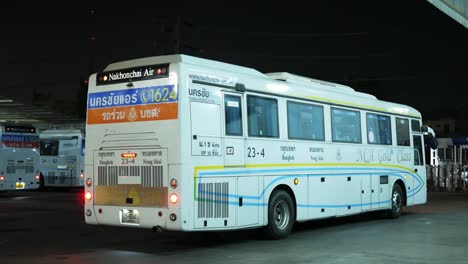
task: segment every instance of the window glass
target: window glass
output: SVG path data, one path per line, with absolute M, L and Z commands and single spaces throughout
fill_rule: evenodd
M 390 145 L 392 144 L 391 137 L 391 122 L 389 116 L 380 115 L 371 113 L 367 113 L 367 138 L 369 144 L 377 144 Z
M 421 137 L 420 135 L 415 135 L 414 137 L 413 135 L 414 149 L 414 165 L 424 165 L 423 162 L 422 142 Z
M 410 138 L 409 127 L 409 123 L 408 119 L 398 118 L 396 118 L 396 123 L 397 141 L 397 145 L 400 146 L 410 146 Z
M 287 105 L 288 117 L 288 137 L 291 139 L 320 140 L 324 140 L 324 128 L 323 111 L 323 107 L 319 106 L 301 103 L 296 102 L 288 101 Z
M 255 96 L 248 96 L 247 99 L 248 123 L 248 132 L 249 136 L 266 137 L 279 137 L 278 120 L 278 113 L 277 100 L 268 98 L 264 98 Z
M 85 156 L 85 139 L 82 139 L 82 143 L 81 148 L 82 149 L 81 154 L 83 156 Z
M 57 140 L 41 140 L 40 143 L 40 155 L 51 156 L 57 156 L 59 152 L 59 141 Z
M 332 120 L 332 141 L 338 142 L 361 143 L 361 133 L 360 116 L 360 112 L 356 111 L 342 109 L 332 108 L 331 112 Z
M 411 120 L 411 130 L 414 132 L 421 132 L 421 124 L 419 120 Z
M 242 114 L 241 99 L 239 96 L 225 95 L 224 104 L 225 102 L 225 125 L 226 135 L 237 136 L 242 136 Z

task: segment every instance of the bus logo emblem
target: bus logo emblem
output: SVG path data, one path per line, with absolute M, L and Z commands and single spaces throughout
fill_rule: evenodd
M 133 107 L 132 106 L 129 112 L 128 120 L 131 121 L 135 121 L 137 118 L 137 112 L 135 108 Z

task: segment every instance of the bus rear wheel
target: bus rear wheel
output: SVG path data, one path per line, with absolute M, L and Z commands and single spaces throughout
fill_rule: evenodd
M 386 217 L 393 219 L 399 218 L 403 209 L 403 194 L 400 185 L 396 184 L 395 183 L 392 190 L 391 201 L 390 199 L 391 205 L 391 209 L 387 211 Z
M 272 195 L 269 202 L 268 207 L 268 223 L 264 230 L 266 237 L 270 239 L 282 239 L 287 237 L 290 233 L 294 224 L 295 220 L 295 211 L 294 204 L 290 196 L 286 191 L 282 190 L 276 190 Z

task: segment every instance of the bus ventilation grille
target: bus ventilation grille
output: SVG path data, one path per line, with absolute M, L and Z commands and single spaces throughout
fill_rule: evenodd
M 21 171 L 17 173 L 35 173 L 34 172 L 34 167 L 31 165 L 8 165 L 6 168 L 6 173 L 9 174 L 14 174 L 18 172 L 16 171 L 19 170 Z
M 220 182 L 218 183 L 198 183 L 198 218 L 229 218 L 229 209 L 228 205 L 229 199 L 229 182 Z
M 141 184 L 146 187 L 163 187 L 163 166 L 98 166 L 98 185 L 105 186 L 109 186 L 118 185 L 118 177 L 121 176 L 136 177 L 141 176 Z

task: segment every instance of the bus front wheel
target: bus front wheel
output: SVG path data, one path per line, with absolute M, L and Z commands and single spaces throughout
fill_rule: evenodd
M 264 230 L 266 236 L 271 239 L 282 239 L 287 237 L 290 233 L 294 224 L 295 220 L 295 211 L 294 204 L 290 196 L 286 191 L 282 190 L 276 190 L 272 195 L 269 202 L 268 207 L 268 223 Z
M 392 191 L 391 200 L 390 199 L 391 205 L 391 209 L 387 211 L 387 217 L 393 219 L 398 218 L 402 215 L 401 214 L 403 207 L 403 195 L 402 190 L 399 184 L 394 184 Z

